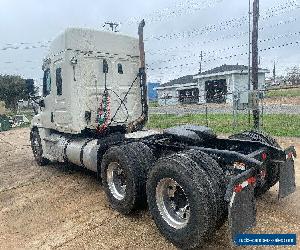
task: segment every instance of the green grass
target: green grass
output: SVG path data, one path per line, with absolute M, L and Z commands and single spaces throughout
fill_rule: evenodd
M 158 101 L 149 101 L 149 107 L 159 107 Z
M 146 127 L 151 128 L 164 129 L 169 127 L 187 123 L 191 124 L 202 125 L 210 127 L 217 133 L 229 134 L 251 129 L 248 123 L 248 116 L 244 114 L 237 115 L 237 124 L 233 127 L 233 120 L 231 114 L 208 114 L 208 125 L 206 122 L 206 118 L 205 114 L 195 114 L 178 116 L 176 115 L 168 115 L 154 114 L 149 116 L 149 121 Z M 278 114 L 269 114 L 263 116 L 263 130 L 271 135 L 276 136 L 283 136 L 300 137 L 300 115 Z
M 283 89 L 273 90 L 267 91 L 266 96 L 267 97 L 271 98 L 274 97 L 300 97 L 300 88 L 295 88 L 291 89 Z

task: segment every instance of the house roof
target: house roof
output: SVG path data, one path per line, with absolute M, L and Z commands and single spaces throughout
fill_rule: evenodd
M 166 83 L 160 85 L 159 87 L 164 87 L 180 84 L 193 83 L 197 83 L 197 79 L 194 79 L 194 75 L 187 75 L 182 77 L 181 77 L 170 81 Z
M 197 78 L 204 78 L 207 74 L 207 76 L 217 74 L 219 74 L 223 72 L 242 71 L 246 73 L 248 72 L 248 66 L 235 64 L 236 65 L 228 65 L 224 64 L 224 65 L 205 71 L 200 74 L 194 75 L 187 75 L 170 81 L 166 83 L 160 85 L 159 88 L 171 86 L 176 85 L 181 85 L 191 83 L 197 83 Z M 257 70 L 264 71 L 266 71 L 261 73 L 265 73 L 269 71 L 268 70 L 260 68 Z
M 242 65 L 237 65 L 239 64 L 233 65 L 228 65 L 224 64 L 224 65 L 218 67 L 205 71 L 198 75 L 206 75 L 218 73 L 223 72 L 229 71 L 233 71 L 237 70 L 244 71 L 248 70 L 248 66 Z

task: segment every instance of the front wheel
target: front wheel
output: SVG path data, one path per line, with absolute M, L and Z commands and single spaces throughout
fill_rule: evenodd
M 49 163 L 49 160 L 43 157 L 43 151 L 41 141 L 41 139 L 37 128 L 33 128 L 31 131 L 30 136 L 31 146 L 33 154 L 35 159 L 38 164 L 38 165 L 43 166 Z

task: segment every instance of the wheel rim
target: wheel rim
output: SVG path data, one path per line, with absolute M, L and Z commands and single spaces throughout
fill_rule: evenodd
M 41 147 L 37 136 L 35 134 L 32 139 L 32 145 L 33 153 L 35 158 L 39 158 L 41 151 Z
M 190 218 L 190 207 L 188 199 L 183 189 L 176 181 L 171 178 L 164 178 L 159 181 L 156 188 L 156 203 L 162 217 L 168 225 L 176 229 L 180 229 L 185 227 L 187 225 Z
M 112 162 L 108 165 L 107 172 L 107 181 L 109 189 L 114 198 L 118 199 L 116 200 L 123 200 L 126 194 L 126 177 L 124 171 L 121 167 L 117 162 Z

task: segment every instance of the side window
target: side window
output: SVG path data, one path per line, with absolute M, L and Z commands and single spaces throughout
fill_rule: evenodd
M 57 68 L 56 71 L 56 81 L 57 95 L 62 95 L 62 79 L 61 68 Z
M 43 95 L 44 97 L 50 94 L 51 90 L 51 80 L 50 69 L 48 69 L 44 71 L 43 84 Z
M 119 62 L 117 66 L 118 68 L 118 72 L 119 74 L 123 74 L 123 70 L 121 62 L 120 64 Z

